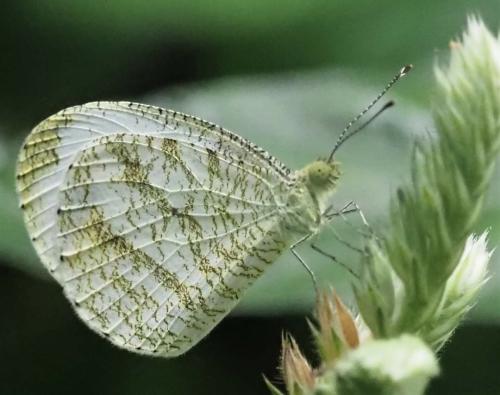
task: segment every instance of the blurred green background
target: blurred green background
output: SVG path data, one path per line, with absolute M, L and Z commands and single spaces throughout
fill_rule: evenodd
M 25 232 L 15 196 L 14 171 L 16 156 L 23 139 L 38 121 L 65 107 L 93 100 L 136 100 L 192 113 L 234 130 L 270 151 L 290 167 L 297 168 L 320 156 L 326 156 L 343 126 L 371 100 L 404 63 L 413 63 L 416 69 L 389 94 L 398 105 L 378 120 L 374 126 L 345 146 L 338 155 L 345 172 L 337 197 L 339 206 L 352 199 L 359 203 L 374 226 L 383 229 L 386 208 L 393 190 L 408 178 L 408 158 L 414 139 L 434 132 L 428 109 L 433 88 L 433 64 L 446 61 L 448 41 L 460 34 L 469 13 L 480 14 L 495 32 L 500 25 L 500 1 L 406 1 L 246 0 L 234 1 L 168 0 L 77 1 L 3 0 L 0 15 L 0 377 L 0 394 L 104 394 L 266 394 L 260 373 L 276 380 L 281 330 L 291 331 L 306 350 L 311 344 L 304 316 L 310 312 L 314 289 L 305 271 L 287 252 L 246 295 L 238 309 L 187 355 L 171 360 L 151 359 L 130 354 L 112 347 L 79 323 L 57 285 L 49 279 L 36 257 Z M 474 311 L 442 353 L 443 375 L 433 382 L 429 394 L 500 394 L 500 266 L 495 258 L 491 278 Z M 347 273 L 304 247 L 302 252 L 324 285 L 334 285 L 346 300 L 351 299 Z M 500 182 L 492 186 L 480 231 L 491 226 L 490 246 L 497 246 L 500 240 Z M 327 229 L 318 243 L 355 268 L 357 256 L 337 242 Z M 338 224 L 336 230 L 355 243 L 362 243 L 351 228 Z

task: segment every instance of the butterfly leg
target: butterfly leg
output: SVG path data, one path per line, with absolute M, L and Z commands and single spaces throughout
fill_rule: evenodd
M 330 224 L 329 228 L 333 234 L 335 238 L 339 242 L 347 247 L 352 250 L 359 253 L 364 253 L 363 249 L 360 248 L 355 246 L 341 237 L 331 224 Z
M 315 291 L 316 291 L 316 295 L 319 295 L 319 289 L 318 282 L 314 273 L 312 270 L 298 253 L 295 248 L 299 245 L 301 244 L 308 239 L 311 235 L 312 234 L 307 234 L 296 242 L 290 247 L 290 249 L 292 253 L 299 261 L 306 270 L 310 276 L 314 285 Z
M 330 220 L 331 219 L 336 216 L 339 216 L 355 212 L 357 212 L 358 208 L 354 207 L 354 201 L 349 201 L 348 203 L 343 206 L 340 210 L 334 210 L 336 209 L 332 206 L 334 205 L 329 205 L 323 213 L 323 217 L 324 216 Z
M 311 243 L 311 248 L 322 255 L 332 260 L 336 263 L 338 264 L 345 269 L 352 275 L 357 279 L 361 278 L 359 276 L 354 270 L 344 263 L 340 261 L 333 255 L 328 253 L 316 245 L 317 244 Z
M 331 220 L 335 217 L 340 216 L 344 222 L 353 228 L 358 233 L 367 238 L 374 236 L 374 232 L 366 219 L 365 215 L 361 209 L 358 204 L 353 201 L 349 201 L 344 207 L 337 211 L 332 211 L 333 207 L 331 205 L 325 212 L 327 219 Z M 362 231 L 356 227 L 346 218 L 346 214 L 350 214 L 351 213 L 358 213 L 364 226 L 368 229 L 368 234 Z
M 372 234 L 367 234 L 356 227 L 346 218 L 347 214 L 358 212 L 364 225 L 368 227 L 372 233 L 371 229 L 364 215 L 358 205 L 354 201 L 350 201 L 339 210 L 334 210 L 332 206 L 328 207 L 324 214 L 328 220 L 332 220 L 335 217 L 340 216 L 344 222 L 353 228 L 358 233 L 365 237 L 370 237 Z M 333 255 L 325 251 L 312 242 L 311 246 L 315 251 L 337 263 L 345 269 L 356 278 L 359 278 L 359 275 L 347 265 L 338 259 Z M 350 249 L 359 253 L 364 253 L 363 249 L 355 246 L 341 237 L 331 225 L 330 228 L 335 238 L 341 243 Z
M 354 207 L 356 211 L 360 217 L 364 225 L 368 230 L 371 236 L 375 233 L 374 232 L 372 228 L 366 219 L 366 218 L 363 212 L 357 203 L 353 202 Z M 346 220 L 345 218 L 344 216 L 344 220 Z

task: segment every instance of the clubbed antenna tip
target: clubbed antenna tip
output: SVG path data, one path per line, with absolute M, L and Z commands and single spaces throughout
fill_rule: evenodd
M 392 101 L 388 102 L 383 108 L 382 111 L 380 111 L 373 117 L 367 122 L 355 131 L 348 134 L 348 132 L 352 125 L 354 124 L 374 106 L 390 89 L 398 80 L 405 76 L 410 72 L 413 67 L 410 63 L 401 69 L 371 103 L 352 120 L 347 125 L 339 136 L 336 143 L 329 156 L 328 161 L 330 163 L 333 159 L 333 155 L 342 144 L 351 137 L 355 134 L 361 130 L 368 124 L 378 115 L 386 109 L 390 107 L 394 104 Z
M 413 66 L 414 65 L 409 64 L 407 65 L 405 65 L 400 71 L 400 77 L 404 77 L 406 75 L 412 70 Z

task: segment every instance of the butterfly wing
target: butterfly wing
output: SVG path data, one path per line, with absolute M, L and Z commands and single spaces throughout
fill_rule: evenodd
M 69 166 L 78 152 L 98 137 L 119 132 L 132 132 L 153 135 L 164 130 L 157 124 L 168 116 L 162 117 L 164 110 L 157 109 L 153 111 L 151 107 L 130 103 L 95 102 L 80 106 L 67 108 L 48 118 L 35 127 L 25 141 L 19 155 L 17 167 L 17 189 L 26 225 L 34 246 L 44 265 L 52 272 L 58 265 L 58 253 L 55 247 L 57 234 L 56 221 L 56 212 L 58 207 L 57 194 Z M 151 114 L 146 116 L 146 108 Z M 141 111 L 145 114 L 143 118 Z
M 288 242 L 280 227 L 283 207 L 292 181 L 286 169 L 266 153 L 240 137 L 195 118 L 147 106 L 123 103 L 93 103 L 67 112 L 69 129 L 74 127 L 73 119 L 95 137 L 86 140 L 66 162 L 61 182 L 53 181 L 56 206 L 51 232 L 56 232 L 52 250 L 57 252 L 57 264 L 50 257 L 55 278 L 60 282 L 79 315 L 89 326 L 118 345 L 139 352 L 172 356 L 185 352 L 219 322 L 239 300 L 241 294 L 283 250 Z M 110 119 L 117 120 L 126 128 L 104 129 L 101 124 L 108 125 Z M 57 127 L 58 135 L 70 134 L 63 124 Z M 106 115 L 94 112 L 105 108 Z M 66 146 L 61 139 L 58 150 Z M 58 168 L 61 161 L 49 165 Z
M 290 172 L 286 167 L 263 150 L 241 137 L 198 118 L 152 106 L 128 102 L 92 102 L 84 105 L 67 108 L 48 118 L 35 127 L 25 141 L 18 158 L 17 173 L 17 189 L 27 228 L 34 246 L 44 265 L 52 272 L 59 263 L 59 254 L 56 247 L 57 229 L 56 230 L 57 193 L 66 173 L 76 154 L 99 137 L 117 133 L 132 133 L 152 136 L 158 134 L 185 141 L 197 139 L 213 150 L 228 150 L 236 155 L 240 155 L 247 151 L 252 153 L 251 164 L 268 169 L 286 182 Z

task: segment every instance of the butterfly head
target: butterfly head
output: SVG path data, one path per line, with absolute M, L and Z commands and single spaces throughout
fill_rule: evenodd
M 308 165 L 300 171 L 300 176 L 308 188 L 312 191 L 317 193 L 323 190 L 329 190 L 333 188 L 337 185 L 337 182 L 341 175 L 340 167 L 340 163 L 336 161 L 317 160 Z
M 316 187 L 319 187 L 329 185 L 336 185 L 337 181 L 340 177 L 341 173 L 340 168 L 340 163 L 336 161 L 327 162 L 322 160 L 319 160 L 312 163 L 308 166 L 308 170 L 309 178 L 310 183 Z

